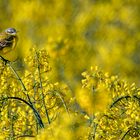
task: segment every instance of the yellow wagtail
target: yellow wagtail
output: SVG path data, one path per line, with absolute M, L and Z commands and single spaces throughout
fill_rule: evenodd
M 9 28 L 4 31 L 5 32 L 0 33 L 0 55 L 3 61 L 5 62 L 9 61 L 12 62 L 10 61 L 15 61 L 17 59 L 18 55 L 16 49 L 15 50 L 17 43 L 18 40 L 17 33 L 16 29 L 12 28 Z

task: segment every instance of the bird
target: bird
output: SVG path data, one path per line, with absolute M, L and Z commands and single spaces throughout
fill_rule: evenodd
M 17 31 L 15 28 L 7 28 L 7 29 L 0 33 L 0 56 L 2 60 L 6 63 L 10 61 L 11 63 L 11 61 L 15 61 L 18 57 L 17 51 L 16 48 L 18 40 Z

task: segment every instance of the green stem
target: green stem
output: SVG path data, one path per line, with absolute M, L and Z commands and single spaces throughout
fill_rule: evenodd
M 110 108 L 114 107 L 117 103 L 124 99 L 132 98 L 136 99 L 140 104 L 140 98 L 135 95 L 131 96 L 129 95 L 125 95 L 127 96 L 122 96 L 116 99 L 110 106 Z
M 65 109 L 69 116 L 70 116 L 67 105 L 66 104 L 63 98 L 59 92 L 58 91 L 54 91 L 57 96 L 59 97 L 62 102 Z
M 41 92 L 42 99 L 43 103 L 43 108 L 44 106 L 45 111 L 48 121 L 49 125 L 51 123 L 50 120 L 48 112 L 45 101 L 44 97 L 43 88 L 42 82 L 40 68 L 39 62 L 38 58 L 39 60 L 38 55 L 36 51 L 37 66 L 38 70 L 38 72 L 39 80 Z
M 23 89 L 25 95 L 28 96 L 26 94 L 27 90 L 24 84 L 19 76 L 15 70 L 9 62 L 8 65 L 12 72 L 13 72 L 17 79 L 20 83 Z
M 36 109 L 35 109 L 33 105 L 29 103 L 25 100 L 21 98 L 17 97 L 5 97 L 7 98 L 3 98 L 2 100 L 11 99 L 18 100 L 24 103 L 30 107 L 33 111 L 35 116 L 36 117 L 41 128 L 44 128 L 44 124 L 43 123 L 40 115 Z
M 35 117 L 36 115 L 36 119 L 37 119 L 40 126 L 42 129 L 44 126 L 44 125 L 42 121 L 41 117 L 39 113 L 36 109 L 32 102 L 31 101 L 31 100 L 27 92 L 27 90 L 22 80 L 16 71 L 9 62 L 8 65 L 16 77 L 17 79 L 20 83 L 23 89 L 24 93 L 26 96 L 29 102 L 28 105 L 29 103 L 31 108 L 32 107 Z M 40 120 L 41 120 L 41 121 L 40 122 Z

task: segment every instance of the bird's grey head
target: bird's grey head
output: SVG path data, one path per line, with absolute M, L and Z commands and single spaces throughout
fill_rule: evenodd
M 12 35 L 16 35 L 17 32 L 15 28 L 7 28 L 5 31 L 6 33 Z

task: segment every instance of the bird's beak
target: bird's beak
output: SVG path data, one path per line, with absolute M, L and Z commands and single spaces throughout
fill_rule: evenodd
M 16 35 L 17 33 L 18 32 L 14 33 L 11 33 L 11 35 Z
M 12 35 L 16 35 L 19 31 L 18 29 L 15 33 L 12 33 Z

